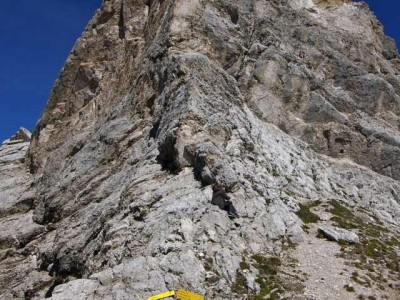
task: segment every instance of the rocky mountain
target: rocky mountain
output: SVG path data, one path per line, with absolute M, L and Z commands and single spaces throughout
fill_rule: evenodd
M 203 295 L 209 299 L 398 299 L 400 292 L 400 58 L 394 41 L 384 35 L 382 27 L 365 3 L 337 0 L 105 0 L 74 47 L 54 87 L 47 106 L 30 140 L 29 133 L 23 130 L 2 145 L 0 152 L 0 299 L 143 299 L 162 291 L 183 288 Z

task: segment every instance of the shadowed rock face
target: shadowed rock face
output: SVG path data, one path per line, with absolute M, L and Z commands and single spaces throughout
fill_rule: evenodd
M 12 183 L 1 202 L 0 222 L 9 228 L 0 233 L 0 292 L 4 299 L 141 299 L 163 290 L 185 288 L 205 295 L 206 299 L 262 299 L 268 295 L 302 299 L 356 299 L 358 295 L 396 298 L 399 272 L 398 266 L 400 205 L 399 200 L 399 58 L 394 41 L 384 36 L 381 26 L 365 4 L 346 1 L 289 0 L 285 1 L 126 0 L 122 2 L 109 0 L 104 2 L 73 49 L 54 87 L 51 97 L 34 133 L 25 159 L 18 162 L 18 174 L 27 184 Z M 356 294 L 338 285 L 315 284 L 313 275 L 297 274 L 291 250 L 297 242 L 299 246 L 294 255 L 300 266 L 310 255 L 302 252 L 306 243 L 313 243 L 320 270 L 330 270 L 332 261 L 320 257 L 327 248 L 341 272 L 325 272 L 327 282 L 347 282 L 357 266 L 373 265 L 375 275 L 386 279 L 379 283 L 358 283 Z M 314 237 L 321 226 L 351 231 L 359 237 L 361 243 L 336 248 L 332 242 Z M 16 152 L 22 159 L 26 151 L 27 143 Z M 0 169 L 0 176 L 11 176 L 4 169 Z M 216 202 L 216 189 L 223 197 Z M 382 258 L 373 249 L 385 252 Z M 22 200 L 26 192 L 31 200 Z

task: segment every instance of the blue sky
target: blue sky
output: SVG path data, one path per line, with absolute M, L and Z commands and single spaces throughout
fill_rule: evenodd
M 96 9 L 101 6 L 102 0 L 1 0 L 0 13 L 0 64 L 1 68 L 0 77 L 0 143 L 17 131 L 21 125 L 32 131 L 47 102 L 48 95 L 66 59 L 76 40 L 80 35 L 88 22 L 94 14 Z
M 367 2 L 372 10 L 384 26 L 385 33 L 395 39 L 397 43 L 398 47 L 400 47 L 400 0 L 367 0 L 364 2 Z
M 102 0 L 1 0 L 0 13 L 0 64 L 1 68 L 0 77 L 0 142 L 12 135 L 21 125 L 32 131 L 36 122 L 44 108 L 52 86 L 73 45 L 96 10 L 101 4 Z M 367 2 L 385 27 L 385 32 L 396 39 L 400 46 L 400 0 L 368 0 Z

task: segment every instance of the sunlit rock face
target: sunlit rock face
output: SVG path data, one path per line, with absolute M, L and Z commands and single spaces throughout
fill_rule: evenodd
M 23 132 L 6 142 L 0 150 L 0 278 L 0 299 L 143 299 L 159 292 L 183 288 L 203 295 L 208 299 L 354 299 L 361 297 L 397 299 L 399 283 L 400 166 L 399 161 L 399 57 L 394 41 L 384 35 L 381 26 L 365 4 L 342 1 L 285 0 L 281 1 L 169 0 L 109 0 L 103 2 L 72 51 L 55 85 L 47 106 L 32 136 Z

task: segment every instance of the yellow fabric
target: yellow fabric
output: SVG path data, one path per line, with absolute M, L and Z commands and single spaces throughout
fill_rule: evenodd
M 169 292 L 165 292 L 148 298 L 147 300 L 157 300 L 166 298 L 171 297 L 175 295 L 175 291 L 167 291 Z
M 190 292 L 182 290 L 178 290 L 176 294 L 177 296 L 177 300 L 204 300 L 204 297 L 201 296 L 197 294 Z

